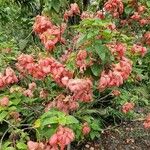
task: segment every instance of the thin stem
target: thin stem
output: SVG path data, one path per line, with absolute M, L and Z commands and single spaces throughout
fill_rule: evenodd
M 4 138 L 6 134 L 11 128 L 10 126 L 4 133 L 1 138 L 0 141 L 0 150 L 2 149 L 2 143 Z

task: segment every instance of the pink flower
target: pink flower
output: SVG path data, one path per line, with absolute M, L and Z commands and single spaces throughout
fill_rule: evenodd
M 114 17 L 118 17 L 118 15 L 123 13 L 124 8 L 122 0 L 109 0 L 104 4 L 104 8 L 106 12 L 107 11 L 111 13 Z
M 143 26 L 149 23 L 150 22 L 146 19 L 142 19 L 140 20 L 139 21 L 140 25 Z
M 4 78 L 3 78 L 5 83 L 7 84 L 11 84 L 19 82 L 18 81 L 18 79 L 15 73 L 12 69 L 8 67 L 7 69 L 6 67 L 5 74 Z
M 75 3 L 74 3 L 70 5 L 71 9 L 70 10 L 74 13 L 72 14 L 77 14 L 75 15 L 80 14 L 80 10 L 78 5 Z
M 145 33 L 144 36 L 144 40 L 146 44 L 150 46 L 150 32 L 149 31 Z
M 24 91 L 23 94 L 28 97 L 32 98 L 34 96 L 32 91 L 29 89 L 28 89 Z
M 38 143 L 38 142 L 29 141 L 27 142 L 28 150 L 45 150 L 45 146 L 42 142 Z
M 108 87 L 111 79 L 112 73 L 110 70 L 108 74 L 107 75 L 104 71 L 101 73 L 101 77 L 99 82 L 99 86 L 98 87 L 100 91 L 106 90 L 104 89 L 107 88 L 107 85 Z
M 92 83 L 90 79 L 70 79 L 68 82 L 67 87 L 72 93 L 73 91 L 73 99 L 75 100 L 79 100 L 83 102 L 90 102 L 92 99 Z
M 112 87 L 117 86 L 117 87 L 123 84 L 123 81 L 127 79 L 129 76 L 132 70 L 132 65 L 130 60 L 124 57 L 123 56 L 118 64 L 112 64 L 112 69 L 110 70 L 106 73 L 104 70 L 101 74 L 101 75 L 98 88 L 99 88 L 100 91 L 102 91 L 106 89 L 108 87 Z
M 82 127 L 82 131 L 83 135 L 85 135 L 90 134 L 88 133 L 92 130 L 91 129 L 88 124 L 89 123 L 85 122 Z
M 113 90 L 112 93 L 112 95 L 117 96 L 118 96 L 122 93 L 118 90 Z
M 48 97 L 48 91 L 47 91 L 43 89 L 40 91 L 40 97 L 39 95 L 40 98 L 45 99 Z
M 31 55 L 21 54 L 17 59 L 19 64 L 21 65 L 19 66 L 25 67 L 27 64 L 35 62 L 34 61 L 34 60 L 32 56 Z
M 37 142 L 29 141 L 28 140 L 27 145 L 29 150 L 38 150 L 38 143 Z
M 150 128 L 150 115 L 148 115 L 145 120 L 143 124 L 145 126 L 143 127 L 147 129 Z
M 7 97 L 2 97 L 4 98 L 0 99 L 0 106 L 4 107 L 9 105 L 9 98 Z
M 131 20 L 132 19 L 137 21 L 140 20 L 141 16 L 137 13 L 139 12 L 134 12 L 135 13 L 131 16 Z
M 70 5 L 70 10 L 65 11 L 65 12 L 63 17 L 65 21 L 68 21 L 69 17 L 73 17 L 73 15 L 79 15 L 80 14 L 80 10 L 77 4 L 75 3 L 71 4 Z
M 130 111 L 134 108 L 135 104 L 130 102 L 126 102 L 122 107 L 122 112 L 125 113 L 129 112 Z
M 89 12 L 85 12 L 83 11 L 80 17 L 82 21 L 84 19 L 94 18 L 94 14 L 93 14 Z M 96 18 L 100 16 L 96 15 Z
M 126 50 L 126 46 L 122 43 L 110 43 L 112 44 L 108 44 L 107 46 L 113 55 L 115 55 L 120 58 L 122 58 L 125 54 Z
M 146 53 L 147 51 L 146 47 L 141 46 L 136 44 L 135 43 L 131 49 L 132 52 L 138 54 L 139 54 L 143 57 Z
M 108 27 L 108 29 L 112 30 L 112 31 L 116 29 L 116 25 L 112 23 L 113 24 L 109 24 Z
M 65 40 L 60 36 L 64 33 L 66 26 L 67 25 L 63 24 L 60 26 L 53 25 L 51 21 L 46 17 L 44 16 L 37 16 L 34 24 L 33 27 L 34 32 L 38 34 L 42 42 L 47 50 L 50 51 L 54 49 L 56 44 L 56 43 L 60 42 L 61 43 L 65 43 Z
M 100 11 L 97 11 L 95 17 L 100 19 L 104 19 L 105 17 L 104 12 Z
M 77 109 L 79 107 L 78 102 L 77 102 L 74 100 L 73 99 L 69 94 L 69 96 L 65 96 L 62 94 L 60 94 L 60 95 L 56 97 L 54 101 L 51 102 L 46 106 L 45 110 L 47 111 L 51 109 L 52 108 L 57 108 L 61 111 L 65 112 L 66 114 L 70 114 L 68 113 Z
M 52 24 L 50 20 L 48 20 L 50 19 L 44 16 L 38 16 L 40 15 L 36 16 L 35 22 L 33 26 L 33 31 L 37 33 L 38 34 L 42 33 L 47 30 L 47 29 L 52 27 Z
M 76 59 L 76 63 L 77 67 L 81 68 L 80 69 L 80 73 L 81 71 L 82 73 L 86 70 L 86 66 L 87 67 L 91 64 L 93 63 L 91 62 L 88 63 L 86 59 L 88 56 L 87 51 L 85 50 L 80 50 L 77 55 Z
M 73 12 L 70 10 L 68 11 L 66 10 L 63 17 L 65 21 L 68 21 L 69 17 L 72 17 L 73 16 Z
M 36 87 L 36 83 L 34 82 L 33 82 L 29 84 L 29 90 L 33 91 Z
M 143 13 L 146 9 L 146 7 L 144 6 L 139 6 L 138 9 L 138 13 Z
M 70 144 L 74 139 L 75 137 L 74 132 L 70 129 L 66 127 L 59 126 L 58 130 L 57 131 L 49 140 L 49 144 L 54 147 L 58 146 L 56 147 L 60 146 L 61 150 L 64 150 L 66 145 Z
M 0 88 L 1 88 L 5 87 L 5 83 L 3 78 L 5 77 L 0 73 Z

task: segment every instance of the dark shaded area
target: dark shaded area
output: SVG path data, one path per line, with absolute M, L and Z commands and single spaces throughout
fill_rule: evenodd
M 83 143 L 77 144 L 79 145 L 74 145 L 74 149 L 72 146 L 71 150 L 78 150 L 76 149 L 85 150 L 150 150 L 150 130 L 147 129 L 147 130 L 143 128 L 143 122 L 141 121 L 137 121 L 128 123 L 125 122 L 118 127 L 111 129 L 105 130 L 103 134 L 102 133 L 101 138 L 100 140 L 92 141 L 91 142 L 87 141 Z

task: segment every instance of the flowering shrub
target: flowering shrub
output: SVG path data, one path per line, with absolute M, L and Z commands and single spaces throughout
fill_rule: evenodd
M 64 150 L 73 140 L 84 140 L 84 138 L 98 138 L 103 127 L 102 117 L 106 118 L 115 115 L 121 118 L 132 118 L 134 112 L 134 108 L 142 102 L 146 104 L 147 100 L 140 101 L 138 96 L 133 96 L 139 94 L 132 86 L 142 80 L 142 72 L 146 76 L 144 71 L 139 69 L 143 59 L 149 54 L 150 36 L 148 29 L 150 22 L 149 18 L 146 18 L 150 10 L 141 3 L 134 1 L 130 3 L 122 0 L 108 0 L 99 11 L 90 11 L 90 7 L 87 11 L 82 12 L 80 8 L 76 3 L 72 4 L 64 13 L 62 22 L 55 22 L 53 16 L 45 16 L 47 14 L 37 15 L 33 24 L 33 31 L 43 45 L 39 53 L 39 47 L 31 51 L 22 51 L 15 56 L 14 66 L 10 64 L 0 76 L 0 86 L 2 93 L 0 100 L 0 122 L 5 123 L 10 126 L 3 135 L 1 139 L 0 148 L 13 147 L 19 149 L 40 150 Z M 3 144 L 4 135 L 9 132 L 11 138 Z M 146 118 L 143 124 L 145 128 L 149 128 L 149 118 Z M 80 18 L 76 25 L 72 26 L 71 19 Z M 143 32 L 139 32 L 145 25 Z M 129 84 L 131 89 L 127 88 Z M 108 104 L 104 103 L 109 100 Z

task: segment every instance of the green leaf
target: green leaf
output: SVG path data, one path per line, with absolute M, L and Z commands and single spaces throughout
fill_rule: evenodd
M 102 69 L 100 65 L 96 64 L 95 64 L 91 66 L 91 70 L 94 75 L 96 76 L 100 76 L 100 73 Z
M 149 8 L 150 6 L 150 1 L 147 1 L 146 3 Z
M 84 43 L 87 39 L 87 35 L 84 34 L 81 36 L 80 37 L 77 41 L 77 47 L 76 45 L 77 48 Z
M 59 0 L 58 0 L 52 0 L 52 6 L 57 13 L 60 11 L 60 5 L 61 7 L 60 2 Z
M 112 35 L 111 32 L 112 34 L 111 30 L 106 29 L 106 30 L 103 31 L 102 34 L 104 37 L 108 39 L 109 37 L 110 39 Z
M 41 117 L 41 119 L 48 118 L 55 116 L 65 115 L 63 114 L 65 113 L 55 110 L 57 109 L 52 109 L 49 111 L 44 113 Z
M 15 98 L 17 99 L 13 99 L 12 102 L 14 105 L 18 105 L 20 103 L 21 99 Z
M 66 124 L 78 124 L 80 122 L 73 116 L 70 115 L 66 117 Z
M 39 128 L 41 125 L 41 121 L 42 120 L 38 119 L 34 122 L 34 128 Z
M 8 112 L 4 111 L 1 113 L 0 114 L 0 123 L 8 114 Z
M 46 118 L 42 120 L 42 126 L 48 125 L 51 124 L 55 124 L 59 122 L 58 117 L 54 116 L 55 117 Z
M 26 150 L 27 149 L 27 145 L 22 142 L 18 142 L 17 145 L 16 145 L 19 150 Z
M 64 125 L 67 123 L 66 116 L 62 116 L 61 118 L 61 115 L 58 119 L 59 124 Z
M 92 129 L 97 131 L 101 131 L 101 129 L 99 125 L 98 126 L 98 122 L 94 122 L 90 125 Z
M 95 50 L 98 55 L 101 59 L 103 61 L 104 61 L 106 57 L 107 47 L 104 45 L 96 45 L 95 48 Z
M 28 40 L 20 40 L 19 44 L 19 48 L 22 50 L 25 49 L 26 45 L 27 47 Z

